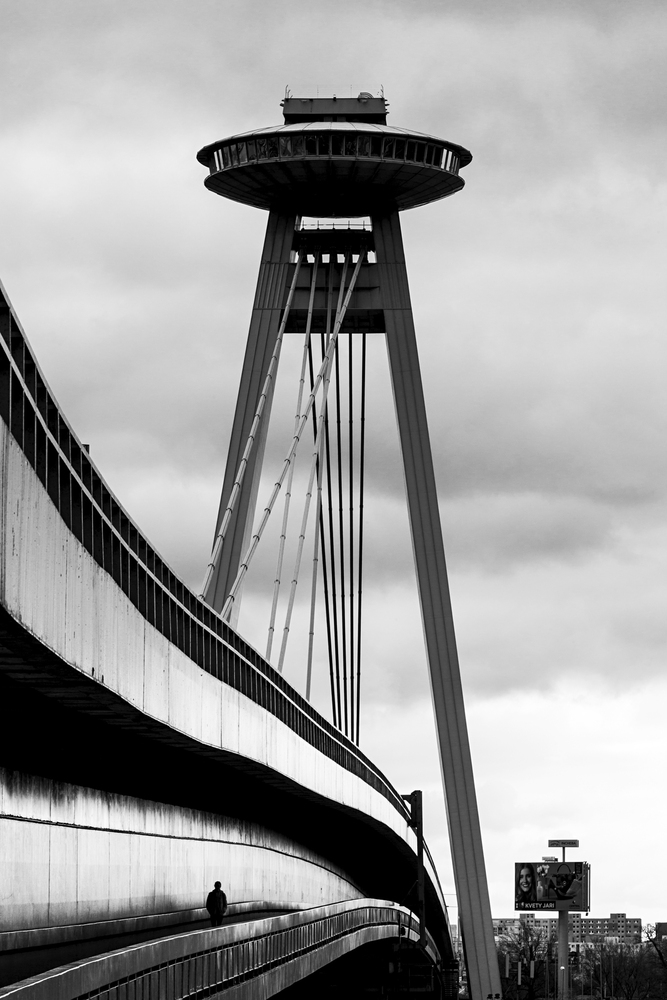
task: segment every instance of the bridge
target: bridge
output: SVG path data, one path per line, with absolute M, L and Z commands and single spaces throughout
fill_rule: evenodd
M 280 669 L 243 639 L 235 625 L 243 578 L 262 530 L 251 532 L 281 337 L 294 332 L 321 337 L 321 371 L 299 406 L 297 426 L 284 469 L 288 474 L 304 427 L 314 422 L 313 475 L 321 495 L 325 452 L 322 444 L 337 337 L 356 336 L 386 330 L 391 356 L 395 316 L 402 316 L 402 342 L 394 349 L 405 353 L 411 314 L 399 297 L 404 274 L 397 210 L 460 189 L 458 170 L 466 151 L 376 123 L 386 112 L 365 98 L 333 125 L 324 108 L 285 110 L 288 136 L 279 129 L 215 144 L 200 151 L 213 190 L 254 204 L 268 197 L 269 222 L 212 554 L 201 595 L 180 580 L 125 511 L 55 400 L 4 289 L 0 301 L 0 792 L 3 856 L 3 903 L 0 930 L 0 996 L 65 998 L 312 995 L 402 995 L 417 989 L 435 997 L 456 996 L 459 970 L 444 895 L 422 833 L 418 792 L 407 800 L 359 749 L 361 575 L 351 576 L 348 633 L 328 630 L 333 722 L 327 719 L 286 681 Z M 434 484 L 417 460 L 408 476 L 408 501 L 421 507 L 416 555 L 440 736 L 454 858 L 470 987 L 475 1000 L 499 992 L 471 770 L 452 632 L 446 668 L 440 663 L 448 601 L 439 523 L 433 521 Z M 293 205 L 296 175 L 308 179 L 299 197 L 317 216 L 359 215 L 358 192 L 380 182 L 388 204 L 372 201 L 372 227 L 307 229 Z M 414 388 L 398 387 L 398 363 L 393 370 L 401 434 L 411 436 L 410 455 L 429 449 L 424 415 L 401 418 L 401 409 L 420 408 Z M 219 877 L 232 904 L 222 927 L 204 927 L 203 899 Z M 320 549 L 315 564 L 328 561 L 322 507 L 318 504 Z M 279 205 L 267 179 L 286 186 L 290 196 Z M 341 681 L 339 646 L 350 654 Z M 350 552 L 360 553 L 361 520 Z

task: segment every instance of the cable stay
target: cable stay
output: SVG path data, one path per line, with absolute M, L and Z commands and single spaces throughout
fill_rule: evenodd
M 353 405 L 354 401 L 353 386 L 353 357 L 352 342 L 350 338 L 348 356 L 348 476 L 349 500 L 349 641 L 350 655 L 349 659 L 350 677 L 350 735 L 353 742 L 355 738 L 355 705 L 354 642 L 355 638 L 354 621 L 354 448 L 353 425 Z
M 312 683 L 312 665 L 317 577 L 321 568 L 323 584 L 332 713 L 334 724 L 358 744 L 360 727 L 362 580 L 363 566 L 363 515 L 365 448 L 367 340 L 365 332 L 361 337 L 361 382 L 356 374 L 352 333 L 347 339 L 347 365 L 343 361 L 345 339 L 338 337 L 331 386 L 324 415 L 324 443 L 317 456 L 321 459 L 318 484 L 316 526 L 313 542 L 313 558 L 306 680 L 306 692 L 309 697 Z M 333 266 L 329 265 L 328 300 L 332 307 L 336 292 Z M 338 303 L 344 289 L 344 263 L 337 291 Z M 322 358 L 326 351 L 327 335 L 321 334 Z M 309 360 L 311 385 L 313 380 L 312 356 Z M 314 424 L 313 431 L 315 440 L 318 426 Z M 342 434 L 345 420 L 348 433 Z M 344 416 L 344 400 L 348 412 Z
M 333 724 L 339 727 L 340 709 L 337 693 L 338 689 L 336 682 L 334 665 L 332 620 L 325 530 L 322 503 L 322 486 L 324 463 L 321 459 L 318 471 L 318 497 L 313 568 L 313 580 L 311 586 L 311 613 L 310 620 L 306 688 L 309 695 L 312 672 L 312 664 L 316 594 L 317 564 L 321 552 L 321 558 L 328 659 L 329 667 L 330 688 Z M 312 343 L 309 343 L 309 370 L 311 389 L 314 383 Z M 327 408 L 324 408 L 325 435 L 324 439 L 325 449 L 328 448 L 328 425 Z M 330 297 L 328 296 L 326 327 L 327 334 L 330 328 Z M 315 416 L 313 411 L 313 433 L 315 441 L 317 429 Z M 322 341 L 322 355 L 325 351 L 323 334 Z
M 225 537 L 239 494 L 252 449 L 256 439 L 268 395 L 275 376 L 286 325 L 300 270 L 303 255 L 299 252 L 284 312 L 258 404 L 230 496 L 228 504 L 223 516 L 213 547 L 211 556 L 199 597 L 204 599 L 220 557 Z
M 320 414 L 314 450 L 312 456 L 311 466 L 302 519 L 301 528 L 299 536 L 294 571 L 292 580 L 280 653 L 278 668 L 282 673 L 291 621 L 302 555 L 314 482 L 318 468 L 322 441 L 323 417 L 321 412 Z M 322 408 L 326 407 L 326 403 L 330 380 L 330 373 L 331 363 L 328 364 L 323 383 Z
M 332 627 L 333 643 L 329 640 L 330 673 L 334 674 L 335 706 L 334 715 L 337 719 L 338 728 L 342 730 L 342 712 L 338 614 L 336 562 L 334 539 L 330 432 L 328 408 L 325 414 L 325 421 L 327 500 L 329 556 L 329 573 L 331 610 L 330 614 Z M 334 267 L 330 262 L 328 278 L 327 313 L 326 335 L 320 336 L 322 356 L 329 345 L 333 297 Z
M 286 487 L 282 527 L 280 539 L 269 626 L 267 642 L 266 657 L 270 661 L 280 588 L 290 506 L 294 468 L 295 463 L 291 463 L 290 470 Z M 308 310 L 297 399 L 294 428 L 294 434 L 296 434 L 301 416 L 301 409 L 305 384 L 306 368 L 308 362 L 313 310 L 318 270 L 319 252 L 315 257 L 312 271 Z
M 320 413 L 315 434 L 315 445 L 312 455 L 311 468 L 305 500 L 304 510 L 298 543 L 295 566 L 291 586 L 279 660 L 278 669 L 282 672 L 291 622 L 297 585 L 313 488 L 320 461 L 324 419 L 323 418 L 327 408 L 327 398 L 330 384 L 331 364 L 329 362 L 324 379 Z M 339 329 L 342 324 L 343 296 L 346 275 L 349 263 L 349 253 L 345 258 L 339 293 L 335 323 L 335 327 Z M 309 664 L 307 664 L 307 678 L 309 673 Z M 349 294 L 345 301 L 349 302 Z M 333 357 L 337 357 L 336 349 Z M 309 685 L 307 679 L 307 690 Z
M 317 474 L 317 502 L 313 548 L 312 572 L 311 581 L 311 593 L 307 657 L 306 680 L 306 699 L 310 702 L 315 629 L 315 619 L 319 557 L 320 526 L 322 495 L 322 473 L 323 465 L 321 459 L 321 449 L 318 449 Z M 332 708 L 334 699 L 332 690 Z
M 296 602 L 296 594 L 309 530 L 313 530 L 305 681 L 306 699 L 311 700 L 319 583 L 321 577 L 332 718 L 334 725 L 358 745 L 360 734 L 364 485 L 365 485 L 367 334 L 339 336 L 366 254 L 346 252 L 340 264 L 334 252 L 323 258 L 319 250 L 311 258 L 307 309 L 291 444 L 243 558 L 220 615 L 227 621 L 283 486 L 284 500 L 266 643 L 266 658 L 270 661 L 274 647 L 293 503 L 296 456 L 306 427 L 310 422 L 313 434 L 308 475 L 276 667 L 283 672 Z M 306 254 L 299 251 L 276 341 L 245 448 L 215 542 L 202 589 L 205 593 L 216 569 L 252 451 L 260 432 L 262 417 L 276 377 L 281 348 Z M 325 322 L 318 339 L 313 334 L 316 297 L 324 294 Z M 314 529 L 309 529 L 312 508 L 314 512 Z M 316 361 L 314 346 L 319 341 L 319 357 Z
M 240 564 L 238 572 L 221 613 L 223 619 L 228 620 L 233 604 L 272 512 L 277 498 L 294 459 L 303 431 L 315 402 L 316 397 L 334 353 L 341 325 L 366 253 L 362 252 L 359 256 L 343 305 L 338 316 L 322 363 L 289 451 L 284 461 L 281 473 L 274 487 L 258 527 L 252 538 L 249 548 Z M 283 330 L 286 317 L 284 317 L 281 326 Z
M 366 400 L 366 361 L 367 335 L 364 331 L 362 338 L 361 389 L 360 422 L 359 494 L 358 566 L 357 571 L 357 609 L 356 660 L 357 679 L 356 694 L 356 742 L 359 746 L 360 736 L 360 702 L 361 680 L 361 646 L 362 600 L 363 550 L 365 463 Z

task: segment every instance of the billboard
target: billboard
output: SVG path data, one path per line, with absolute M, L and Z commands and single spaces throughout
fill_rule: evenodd
M 515 910 L 522 911 L 550 910 L 585 911 L 590 910 L 589 889 L 589 873 L 590 867 L 585 861 L 515 863 Z

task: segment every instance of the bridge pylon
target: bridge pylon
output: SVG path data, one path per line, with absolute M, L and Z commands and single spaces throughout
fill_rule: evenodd
M 447 197 L 465 186 L 458 172 L 470 162 L 472 154 L 457 144 L 387 124 L 386 100 L 362 92 L 356 99 L 285 98 L 283 125 L 233 136 L 204 146 L 197 158 L 210 170 L 204 184 L 213 192 L 269 213 L 220 502 L 212 556 L 202 589 L 204 600 L 234 623 L 245 573 L 266 518 L 253 527 L 280 349 L 285 333 L 304 332 L 310 381 L 299 401 L 294 438 L 278 486 L 288 481 L 297 444 L 309 436 L 314 442 L 310 493 L 316 497 L 315 563 L 332 584 L 325 587 L 334 724 L 359 742 L 359 715 L 363 520 L 358 521 L 350 542 L 333 544 L 336 500 L 326 519 L 326 493 L 335 479 L 330 441 L 326 434 L 332 408 L 340 393 L 344 338 L 350 375 L 349 424 L 353 423 L 352 360 L 363 378 L 366 336 L 385 333 L 405 477 L 408 507 L 447 810 L 447 817 L 469 985 L 473 1000 L 501 992 L 438 504 L 436 485 L 399 215 L 401 211 Z M 363 467 L 360 463 L 358 486 L 346 485 L 363 509 Z M 354 453 L 362 464 L 363 439 L 345 453 L 352 466 Z M 363 422 L 363 384 L 355 408 Z

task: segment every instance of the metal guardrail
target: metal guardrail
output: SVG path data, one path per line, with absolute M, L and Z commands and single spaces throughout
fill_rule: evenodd
M 367 756 L 321 715 L 251 646 L 179 580 L 128 516 L 102 478 L 86 449 L 80 442 L 59 407 L 41 371 L 20 324 L 0 282 L 0 417 L 7 425 L 69 528 L 103 569 L 108 572 L 146 619 L 203 669 L 260 705 L 328 758 L 376 789 L 408 823 L 410 814 L 400 794 Z M 432 856 L 425 844 L 431 878 L 445 904 Z
M 417 163 L 458 175 L 461 157 L 442 140 L 407 134 L 391 134 L 391 128 L 384 126 L 364 135 L 363 125 L 357 124 L 354 131 L 327 131 L 315 132 L 304 123 L 302 132 L 289 125 L 273 132 L 262 130 L 250 136 L 241 136 L 215 144 L 208 164 L 211 174 L 248 163 L 293 158 L 341 157 L 353 159 L 366 158 Z M 212 149 L 205 146 L 207 153 Z
M 329 219 L 309 218 L 302 220 L 297 232 L 316 232 L 341 231 L 364 232 L 372 235 L 372 225 L 370 218 L 361 220 L 353 219 Z
M 62 413 L 38 365 L 19 322 L 0 283 L 0 418 L 6 423 L 67 526 L 95 560 L 110 575 L 145 619 L 200 667 L 270 712 L 318 751 L 367 783 L 387 799 L 404 819 L 408 818 L 401 796 L 369 758 L 313 708 L 273 667 L 176 576 L 121 507 Z
M 248 996 L 252 995 L 258 978 L 297 960 L 304 960 L 302 969 L 293 976 L 298 979 L 328 962 L 325 951 L 338 942 L 347 940 L 348 947 L 336 950 L 334 957 L 370 941 L 394 938 L 416 942 L 420 938 L 418 921 L 407 909 L 379 900 L 366 899 L 345 902 L 246 923 L 196 931 L 156 940 L 80 961 L 0 989 L 0 997 L 15 1000 L 133 1000 L 184 1000 L 189 997 L 212 996 L 245 983 L 249 984 Z M 432 939 L 427 936 L 426 953 L 435 966 L 440 966 L 440 956 Z

